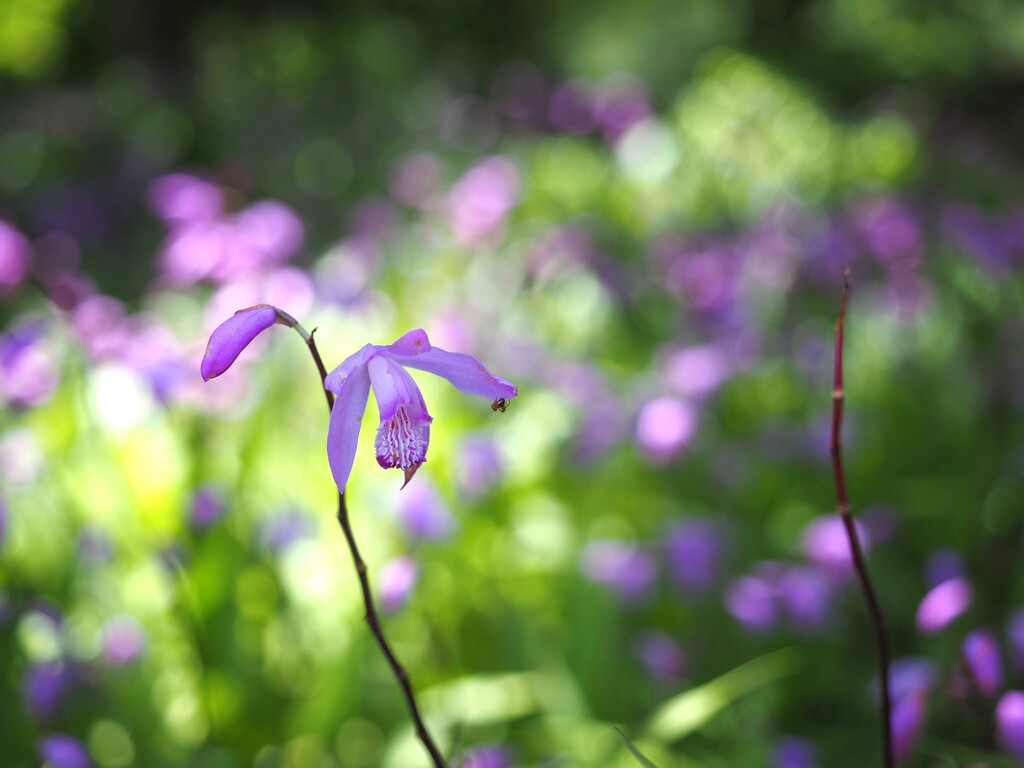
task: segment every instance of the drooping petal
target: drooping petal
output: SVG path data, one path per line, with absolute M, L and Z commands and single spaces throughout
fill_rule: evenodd
M 408 373 L 397 363 L 385 355 L 378 355 L 369 361 L 367 368 L 382 422 L 393 418 L 402 406 L 412 406 L 416 409 L 421 409 L 426 415 L 426 407 L 419 389 Z
M 402 336 L 387 348 L 388 352 L 395 355 L 407 357 L 419 355 L 431 351 L 431 346 L 425 331 L 421 329 L 413 329 Z
M 380 423 L 375 442 L 378 463 L 384 468 L 400 468 L 404 470 L 407 484 L 418 467 L 425 461 L 429 440 L 429 425 L 432 420 L 428 413 L 418 387 L 406 371 L 398 364 L 384 356 L 378 356 L 371 359 L 367 368 L 380 413 Z
M 231 366 L 243 349 L 251 343 L 255 337 L 275 323 L 278 319 L 277 310 L 271 306 L 261 305 L 239 311 L 215 329 L 210 338 L 201 365 L 202 378 L 207 381 L 222 374 Z
M 344 493 L 354 460 L 357 446 L 359 433 L 366 407 L 370 386 L 370 380 L 366 366 L 356 366 L 345 378 L 338 388 L 333 390 L 337 396 L 332 411 L 329 424 L 327 443 L 328 462 L 340 493 Z
M 355 372 L 360 369 L 364 370 L 367 363 L 377 353 L 379 348 L 369 343 L 350 356 L 326 376 L 324 384 L 326 389 L 339 396 L 347 379 Z
M 427 351 L 414 356 L 399 355 L 388 352 L 388 356 L 400 365 L 432 373 L 446 379 L 461 391 L 490 399 L 503 399 L 508 400 L 516 396 L 518 392 L 517 386 L 493 374 L 477 359 L 469 354 L 448 352 L 433 346 Z

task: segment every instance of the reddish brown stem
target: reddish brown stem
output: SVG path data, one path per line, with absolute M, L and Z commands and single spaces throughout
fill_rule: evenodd
M 840 441 L 844 402 L 843 357 L 844 322 L 849 291 L 849 268 L 844 272 L 844 285 L 836 332 L 834 369 L 832 426 L 830 444 L 830 451 L 837 495 L 837 511 L 841 518 L 848 538 L 852 559 L 862 591 L 864 595 L 875 634 L 880 673 L 883 761 L 885 768 L 891 768 L 895 765 L 892 742 L 891 725 L 891 699 L 889 685 L 890 652 L 881 608 L 868 571 L 856 525 L 851 514 L 842 462 Z
M 365 608 L 365 618 L 378 645 L 401 687 L 416 730 L 417 735 L 430 755 L 435 768 L 447 768 L 445 760 L 430 734 L 421 716 L 408 673 L 398 660 L 384 634 L 375 605 L 366 565 L 361 556 L 350 522 L 344 494 L 339 494 L 337 518 L 346 540 L 359 580 Z M 326 379 L 327 373 L 313 338 L 315 330 L 306 337 L 306 341 L 322 381 Z M 333 394 L 325 388 L 329 411 L 333 410 L 334 400 Z

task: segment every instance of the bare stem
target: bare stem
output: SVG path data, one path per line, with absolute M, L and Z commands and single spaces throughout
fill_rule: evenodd
M 359 580 L 365 608 L 365 618 L 379 647 L 401 687 L 416 730 L 417 735 L 430 755 L 435 768 L 446 768 L 447 764 L 423 721 L 408 674 L 395 655 L 383 632 L 373 598 L 367 567 L 362 558 L 350 523 L 345 496 L 339 493 L 337 519 L 345 537 Z M 322 380 L 326 379 L 327 373 L 314 340 L 315 329 L 307 334 L 304 329 L 299 331 L 306 342 Z M 333 410 L 334 395 L 324 387 L 329 410 Z
M 867 569 L 863 550 L 847 497 L 845 477 L 842 463 L 840 441 L 844 400 L 843 359 L 844 322 L 849 290 L 849 268 L 844 272 L 844 285 L 838 321 L 836 327 L 836 340 L 834 364 L 833 406 L 830 451 L 837 494 L 837 511 L 844 524 L 856 573 L 865 598 L 875 635 L 880 671 L 883 761 L 885 768 L 891 768 L 895 765 L 891 729 L 891 699 L 889 687 L 890 652 L 883 618 L 879 602 Z

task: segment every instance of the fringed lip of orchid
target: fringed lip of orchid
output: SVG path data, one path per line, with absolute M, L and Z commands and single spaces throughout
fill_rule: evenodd
M 517 386 L 493 374 L 476 358 L 468 354 L 448 352 L 431 345 L 423 329 L 413 329 L 388 346 L 367 345 L 352 355 L 327 376 L 324 386 L 336 396 L 330 420 L 327 445 L 329 463 L 339 491 L 343 493 L 353 464 L 363 414 L 371 388 L 377 402 L 380 418 L 375 444 L 378 463 L 384 468 L 400 468 L 405 474 L 404 488 L 425 461 L 429 442 L 429 431 L 432 420 L 418 387 L 406 369 L 411 368 L 432 373 L 446 379 L 461 391 L 507 405 L 518 393 Z

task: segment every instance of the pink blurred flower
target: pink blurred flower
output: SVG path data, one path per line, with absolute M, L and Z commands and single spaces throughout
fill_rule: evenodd
M 0 292 L 11 290 L 17 287 L 27 276 L 32 259 L 32 247 L 28 240 L 12 226 L 0 219 Z
M 973 591 L 967 579 L 958 577 L 946 581 L 933 588 L 925 595 L 918 608 L 916 620 L 919 631 L 926 634 L 933 634 L 939 632 L 968 609 L 973 601 Z

